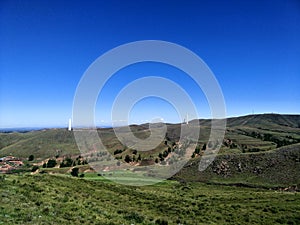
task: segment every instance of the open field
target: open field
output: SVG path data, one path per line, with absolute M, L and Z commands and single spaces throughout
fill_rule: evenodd
M 97 180 L 68 177 L 64 175 L 7 175 L 4 180 L 0 181 L 0 224 L 124 224 L 254 224 L 300 224 L 300 195 L 296 192 L 284 192 L 253 188 L 233 187 L 192 183 L 181 184 L 175 181 L 167 181 L 151 186 L 135 187 L 119 185 L 111 182 L 103 182 L 103 178 Z

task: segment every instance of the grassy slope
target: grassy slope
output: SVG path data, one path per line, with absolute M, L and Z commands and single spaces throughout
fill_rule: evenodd
M 285 187 L 289 185 L 298 185 L 300 188 L 300 144 L 296 144 L 279 148 L 279 149 L 269 151 L 261 153 L 221 155 L 217 156 L 211 165 L 203 172 L 198 171 L 199 159 L 191 160 L 174 178 L 183 179 L 189 181 L 199 181 L 232 184 L 238 183 L 243 184 L 263 186 L 280 186 Z
M 73 134 L 65 129 L 51 129 L 47 130 L 35 131 L 19 134 L 23 137 L 19 140 L 12 143 L 8 145 L 0 150 L 0 156 L 11 155 L 23 158 L 28 158 L 29 155 L 33 154 L 37 158 L 43 159 L 53 157 L 60 151 L 62 155 L 75 154 L 79 153 Z M 14 133 L 0 134 L 0 140 L 2 144 L 3 139 L 8 139 L 8 137 L 12 135 L 17 135 Z
M 247 183 L 256 184 L 264 183 L 267 185 L 284 185 L 299 184 L 299 173 L 300 169 L 298 160 L 300 152 L 299 145 L 287 145 L 288 153 L 294 156 L 286 156 L 283 150 L 272 152 L 267 152 L 276 148 L 276 143 L 258 138 L 253 137 L 249 135 L 254 131 L 263 135 L 268 134 L 275 138 L 282 140 L 300 140 L 300 115 L 288 115 L 264 114 L 262 115 L 254 115 L 232 118 L 227 119 L 227 129 L 225 138 L 230 139 L 238 146 L 232 149 L 228 147 L 222 146 L 219 157 L 215 161 L 204 173 L 198 173 L 198 159 L 193 160 L 187 166 L 178 176 L 188 180 L 197 180 L 211 182 Z M 51 130 L 36 131 L 25 133 L 4 133 L 0 134 L 0 157 L 11 154 L 15 156 L 26 158 L 32 154 L 38 159 L 44 159 L 54 157 L 59 150 L 60 156 L 67 155 L 77 155 L 79 152 L 74 139 L 73 133 L 63 129 L 49 129 Z M 117 149 L 122 149 L 123 147 L 115 136 L 112 129 L 101 129 L 99 132 L 103 142 L 111 152 Z M 201 129 L 200 138 L 200 145 L 202 145 L 207 141 L 209 133 L 210 120 L 200 120 Z M 172 141 L 178 140 L 180 132 L 180 124 L 168 124 L 168 136 Z M 140 138 L 145 138 L 150 134 L 147 130 L 148 124 L 139 126 L 135 125 L 131 126 L 131 130 Z M 157 148 L 152 151 L 141 153 L 143 158 L 149 158 L 152 154 L 156 158 L 159 152 L 163 152 L 168 147 L 162 143 Z M 223 162 L 227 163 L 229 168 L 228 174 L 217 174 L 215 170 Z M 260 153 L 249 154 L 246 152 L 253 148 L 259 149 Z M 123 155 L 123 160 L 126 154 L 132 154 L 131 150 L 127 149 L 118 156 Z M 246 150 L 241 148 L 242 145 L 248 145 Z M 241 163 L 241 171 L 239 171 L 238 164 Z
M 153 186 L 135 187 L 123 186 L 109 182 L 93 181 L 63 176 L 45 175 L 8 175 L 4 181 L 0 181 L 0 224 L 119 224 L 167 224 L 159 222 L 168 220 L 168 224 L 274 224 L 300 224 L 300 197 L 299 193 L 280 192 L 250 188 L 243 188 L 209 185 L 198 183 L 191 183 L 183 185 L 173 181 L 169 181 Z
M 227 131 L 225 137 L 233 140 L 238 146 L 235 151 L 230 150 L 223 145 L 221 153 L 232 152 L 240 152 L 242 143 L 247 145 L 248 149 L 255 148 L 263 151 L 277 148 L 274 142 L 263 140 L 249 136 L 250 132 L 257 132 L 261 134 L 269 134 L 278 139 L 285 139 L 289 140 L 288 135 L 296 140 L 300 141 L 300 115 L 294 115 L 262 114 L 264 115 L 254 115 L 232 118 L 227 119 Z M 11 154 L 19 157 L 26 158 L 32 154 L 37 158 L 44 159 L 54 157 L 59 150 L 60 155 L 75 155 L 79 153 L 73 134 L 65 129 L 50 129 L 48 130 L 36 131 L 25 133 L 0 133 L 0 157 Z M 102 141 L 110 151 L 124 148 L 120 142 L 116 137 L 112 129 L 101 129 L 99 131 Z M 200 120 L 200 135 L 199 144 L 205 144 L 210 133 L 210 120 Z M 167 136 L 173 141 L 178 141 L 180 134 L 180 124 L 168 124 Z M 135 125 L 131 126 L 132 131 L 138 138 L 145 138 L 149 136 L 148 124 L 139 126 Z M 154 151 L 155 155 L 164 151 L 166 146 L 160 144 Z M 128 153 L 124 151 L 124 155 Z

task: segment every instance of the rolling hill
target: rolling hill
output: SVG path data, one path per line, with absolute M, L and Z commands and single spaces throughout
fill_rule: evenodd
M 266 183 L 272 185 L 278 185 L 299 184 L 299 166 L 300 138 L 300 115 L 261 114 L 236 117 L 227 119 L 227 124 L 226 133 L 219 152 L 219 155 L 214 162 L 207 170 L 202 173 L 198 171 L 197 164 L 205 150 L 210 132 L 211 120 L 199 119 L 200 129 L 200 136 L 197 143 L 198 149 L 191 157 L 190 161 L 182 171 L 175 176 L 175 178 L 193 181 L 236 183 L 242 182 L 249 184 L 254 184 Z M 73 133 L 64 129 L 46 129 L 42 130 L 20 133 L 16 132 L 6 133 L 0 133 L 0 157 L 12 155 L 26 160 L 30 154 L 35 156 L 35 162 L 37 162 L 54 158 L 61 162 L 65 157 L 76 158 L 81 154 L 77 147 Z M 169 162 L 169 155 L 178 148 L 177 140 L 179 140 L 181 124 L 167 124 L 167 133 L 164 141 L 155 148 L 150 151 L 137 152 L 134 148 L 129 148 L 123 145 L 114 134 L 114 130 L 110 128 L 97 129 L 102 141 L 112 156 L 121 161 L 131 163 L 131 165 L 149 165 L 154 164 L 163 165 Z M 149 129 L 149 124 L 143 124 L 141 125 L 131 125 L 130 128 L 136 137 L 143 139 L 147 138 L 150 134 Z M 90 142 L 90 152 L 81 155 L 90 163 L 100 158 L 96 147 Z M 191 127 L 198 121 L 190 121 Z M 105 155 L 107 160 L 110 156 Z M 223 171 L 226 167 L 226 173 Z

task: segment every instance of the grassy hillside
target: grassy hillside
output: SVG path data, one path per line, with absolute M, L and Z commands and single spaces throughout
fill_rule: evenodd
M 207 170 L 199 174 L 197 166 L 201 156 L 204 152 L 205 145 L 209 145 L 208 140 L 210 129 L 211 120 L 200 120 L 200 137 L 198 141 L 198 151 L 191 155 L 191 160 L 187 167 L 176 176 L 183 179 L 194 181 L 239 183 L 256 184 L 261 184 L 282 186 L 299 184 L 299 156 L 300 130 L 299 126 L 300 122 L 300 115 L 289 115 L 264 114 L 260 115 L 252 115 L 227 119 L 226 133 L 218 156 L 214 162 Z M 12 155 L 26 159 L 30 155 L 34 155 L 36 163 L 51 158 L 57 158 L 58 165 L 61 163 L 64 157 L 71 157 L 74 161 L 77 157 L 76 165 L 85 160 L 90 163 L 101 161 L 106 162 L 111 156 L 105 152 L 106 154 L 101 153 L 93 143 L 89 143 L 90 147 L 90 152 L 84 155 L 84 159 L 77 160 L 80 153 L 77 147 L 73 133 L 64 129 L 50 129 L 23 133 L 0 133 L 0 156 Z M 167 124 L 167 133 L 165 139 L 155 148 L 149 151 L 138 152 L 133 148 L 126 147 L 117 139 L 112 128 L 99 129 L 98 132 L 105 146 L 116 159 L 136 165 L 148 165 L 155 164 L 159 166 L 169 163 L 170 157 L 167 156 L 179 148 L 175 143 L 179 140 L 181 124 Z M 136 137 L 143 139 L 150 135 L 149 128 L 149 124 L 133 125 L 129 127 Z M 225 167 L 227 171 L 225 175 L 220 171 L 219 167 Z M 190 121 L 191 127 L 196 121 Z M 118 129 L 122 131 L 123 127 Z
M 176 179 L 190 181 L 200 181 L 208 183 L 232 184 L 252 186 L 278 187 L 283 187 L 300 188 L 300 144 L 295 144 L 287 146 L 278 149 L 265 152 L 238 154 L 221 155 L 217 156 L 213 162 L 205 171 L 201 172 L 198 169 L 200 158 L 190 161 L 175 177 Z
M 67 177 L 63 175 L 45 175 L 8 175 L 4 180 L 0 178 L 0 224 L 114 224 L 118 225 L 123 224 L 204 224 L 300 224 L 300 197 L 299 193 L 283 192 L 250 188 L 219 186 L 196 183 L 180 184 L 174 181 L 167 181 L 154 186 L 134 187 L 118 185 L 110 182 L 96 181 Z
M 47 158 L 54 157 L 58 154 L 62 155 L 75 154 L 80 154 L 78 149 L 72 132 L 70 132 L 65 129 L 48 129 L 46 130 L 35 131 L 24 133 L 4 133 L 0 134 L 0 142 L 4 146 L 0 150 L 0 156 L 13 155 L 17 157 L 26 158 L 32 154 L 38 159 L 43 159 Z
M 20 172 L 16 174 L 0 175 L 0 224 L 148 224 L 262 224 L 300 224 L 300 191 L 300 115 L 290 115 L 263 114 L 228 119 L 226 132 L 219 154 L 210 166 L 203 172 L 199 172 L 198 166 L 208 140 L 211 120 L 200 120 L 201 133 L 198 142 L 198 150 L 182 170 L 169 180 L 150 186 L 137 187 L 120 185 L 105 179 L 108 175 L 113 180 L 112 173 L 129 183 L 129 172 L 115 165 L 118 171 L 109 171 L 101 176 L 91 170 L 88 164 L 83 163 L 86 159 L 92 164 L 96 160 L 110 156 L 99 154 L 94 144 L 89 142 L 92 152 L 80 158 L 73 134 L 65 129 L 53 129 L 19 133 L 0 133 L 0 156 L 12 155 L 26 159 L 32 154 L 36 157 L 32 164 L 54 157 L 60 163 L 65 156 L 73 159 L 72 163 L 65 167 L 44 168 L 40 165 L 35 174 L 30 174 L 31 162 Z M 167 124 L 168 128 L 165 139 L 156 148 L 146 152 L 137 152 L 132 148 L 124 147 L 114 134 L 113 129 L 108 128 L 97 130 L 107 148 L 115 158 L 124 161 L 126 155 L 136 159 L 130 162 L 138 173 L 137 181 L 146 183 L 154 177 L 147 176 L 148 171 L 140 171 L 138 164 L 154 163 L 159 167 L 168 161 L 167 157 L 159 157 L 164 153 L 168 154 L 174 150 L 180 135 L 180 124 Z M 142 139 L 149 136 L 148 124 L 130 126 L 134 135 Z M 71 177 L 70 172 L 74 166 L 79 168 L 79 174 L 84 174 L 83 178 Z
M 254 152 L 270 150 L 279 147 L 300 142 L 300 115 L 289 115 L 263 114 L 261 115 L 252 115 L 227 119 L 227 128 L 225 138 L 232 142 L 231 146 L 222 145 L 221 152 L 225 154 L 231 153 Z M 48 130 L 35 131 L 24 133 L 0 133 L 0 157 L 11 154 L 20 157 L 25 158 L 32 154 L 37 158 L 44 159 L 53 157 L 59 154 L 60 156 L 71 155 L 77 155 L 79 152 L 73 134 L 65 129 L 50 129 Z M 180 134 L 180 124 L 167 124 L 167 132 L 166 137 L 169 142 L 167 147 L 163 143 L 149 153 L 143 151 L 142 155 L 146 158 L 152 157 L 155 158 L 169 147 L 172 147 L 171 144 L 179 140 Z M 126 150 L 114 134 L 113 128 L 98 129 L 100 137 L 107 148 L 112 154 L 116 149 Z M 210 132 L 211 120 L 200 120 L 200 133 L 199 144 L 201 146 L 207 142 Z M 131 129 L 135 136 L 142 139 L 148 137 L 150 133 L 148 129 L 149 123 L 142 125 L 132 125 Z M 131 154 L 130 148 L 118 155 L 124 158 L 126 154 Z

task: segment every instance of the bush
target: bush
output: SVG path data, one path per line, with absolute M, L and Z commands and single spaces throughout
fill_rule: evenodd
M 114 151 L 114 155 L 122 153 L 123 151 L 119 149 L 118 149 Z
M 71 175 L 75 177 L 78 177 L 79 172 L 79 168 L 73 168 L 71 172 Z
M 163 157 L 166 158 L 168 156 L 169 152 L 168 151 L 164 151 L 163 153 Z
M 131 157 L 128 155 L 126 155 L 125 158 L 125 162 L 127 162 L 128 163 L 132 161 Z
M 125 219 L 131 221 L 135 221 L 137 223 L 142 223 L 144 220 L 144 216 L 138 214 L 138 213 L 135 212 L 131 212 L 124 216 Z
M 32 167 L 31 172 L 34 172 L 38 170 L 39 168 L 39 166 L 36 166 L 36 165 Z
M 63 167 L 71 167 L 73 163 L 73 160 L 71 158 L 67 158 L 65 159 L 64 159 L 60 165 L 61 169 Z
M 155 221 L 155 224 L 162 225 L 168 225 L 168 221 L 161 219 L 159 219 Z
M 51 168 L 55 167 L 57 163 L 55 159 L 49 159 L 46 165 L 47 168 Z
M 34 155 L 31 155 L 28 157 L 28 161 L 33 161 L 34 159 Z
M 201 153 L 200 152 L 200 148 L 198 147 L 197 146 L 194 152 L 197 154 Z

